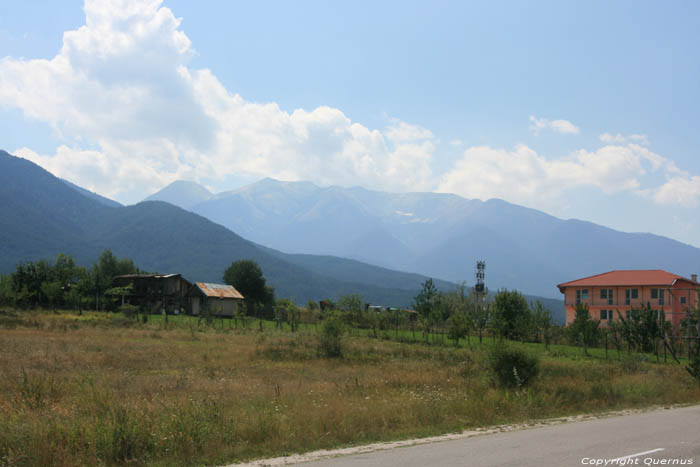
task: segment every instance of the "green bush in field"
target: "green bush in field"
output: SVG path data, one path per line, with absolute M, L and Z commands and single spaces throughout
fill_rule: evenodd
M 489 366 L 497 385 L 501 387 L 522 387 L 531 383 L 537 375 L 539 371 L 539 361 L 538 357 L 526 351 L 508 346 L 496 346 L 490 349 L 488 358 L 489 362 Z
M 333 316 L 324 321 L 319 334 L 319 353 L 321 356 L 333 358 L 339 358 L 343 356 L 343 335 L 345 331 L 345 325 L 338 316 Z

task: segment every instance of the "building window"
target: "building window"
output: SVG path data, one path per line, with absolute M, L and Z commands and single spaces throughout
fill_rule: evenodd
M 588 289 L 578 289 L 576 292 L 576 304 L 580 304 L 583 300 L 588 300 Z
M 651 290 L 651 299 L 658 299 L 658 295 L 659 289 L 653 288 Z
M 636 289 L 626 289 L 625 294 L 625 304 L 629 306 L 631 299 L 637 299 L 638 297 L 638 289 L 634 288 Z
M 613 314 L 613 310 L 608 310 L 608 321 L 613 321 L 614 319 Z
M 659 293 L 658 300 L 659 305 L 664 305 L 664 291 L 663 289 L 659 289 Z
M 686 297 L 680 297 L 680 304 L 685 305 L 686 303 Z
M 600 319 L 603 320 L 607 320 L 608 316 L 608 311 L 604 309 L 601 309 L 600 312 Z
M 601 300 L 606 300 L 608 305 L 612 305 L 613 303 L 613 290 L 611 289 L 601 289 L 600 292 L 600 296 Z

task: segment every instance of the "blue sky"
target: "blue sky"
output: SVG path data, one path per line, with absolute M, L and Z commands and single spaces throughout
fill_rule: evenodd
M 34 161 L 58 175 L 123 202 L 133 203 L 180 177 L 198 181 L 219 192 L 268 176 L 393 191 L 448 191 L 472 198 L 498 197 L 567 218 L 581 218 L 622 230 L 652 232 L 700 246 L 700 160 L 697 156 L 700 139 L 700 5 L 695 2 L 347 2 L 139 2 L 102 0 L 86 2 L 0 2 L 0 147 Z

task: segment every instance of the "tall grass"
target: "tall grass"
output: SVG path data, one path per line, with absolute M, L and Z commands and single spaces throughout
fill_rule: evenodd
M 362 336 L 346 337 L 341 358 L 325 358 L 319 353 L 317 335 L 312 328 L 294 333 L 276 331 L 266 324 L 262 335 L 254 325 L 244 328 L 232 326 L 196 327 L 196 320 L 170 319 L 167 329 L 155 319 L 145 324 L 101 314 L 79 316 L 39 314 L 21 316 L 0 330 L 0 465 L 208 465 L 372 441 L 431 435 L 481 426 L 587 412 L 700 400 L 700 388 L 681 365 L 653 364 L 641 359 L 633 363 L 582 357 L 581 352 L 523 346 L 540 355 L 540 373 L 526 388 L 506 389 L 495 387 L 489 375 L 486 347 L 456 348 L 380 340 Z

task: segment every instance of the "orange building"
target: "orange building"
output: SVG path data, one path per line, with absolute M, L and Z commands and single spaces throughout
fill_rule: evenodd
M 600 320 L 602 326 L 618 318 L 618 310 L 625 318 L 631 308 L 638 308 L 649 303 L 653 309 L 664 310 L 666 319 L 677 326 L 686 315 L 686 309 L 698 307 L 698 293 L 700 285 L 697 281 L 697 275 L 693 274 L 690 279 L 661 270 L 616 270 L 560 284 L 556 286 L 565 297 L 566 325 L 570 324 L 575 318 L 576 305 L 580 303 L 588 305 L 591 318 Z

